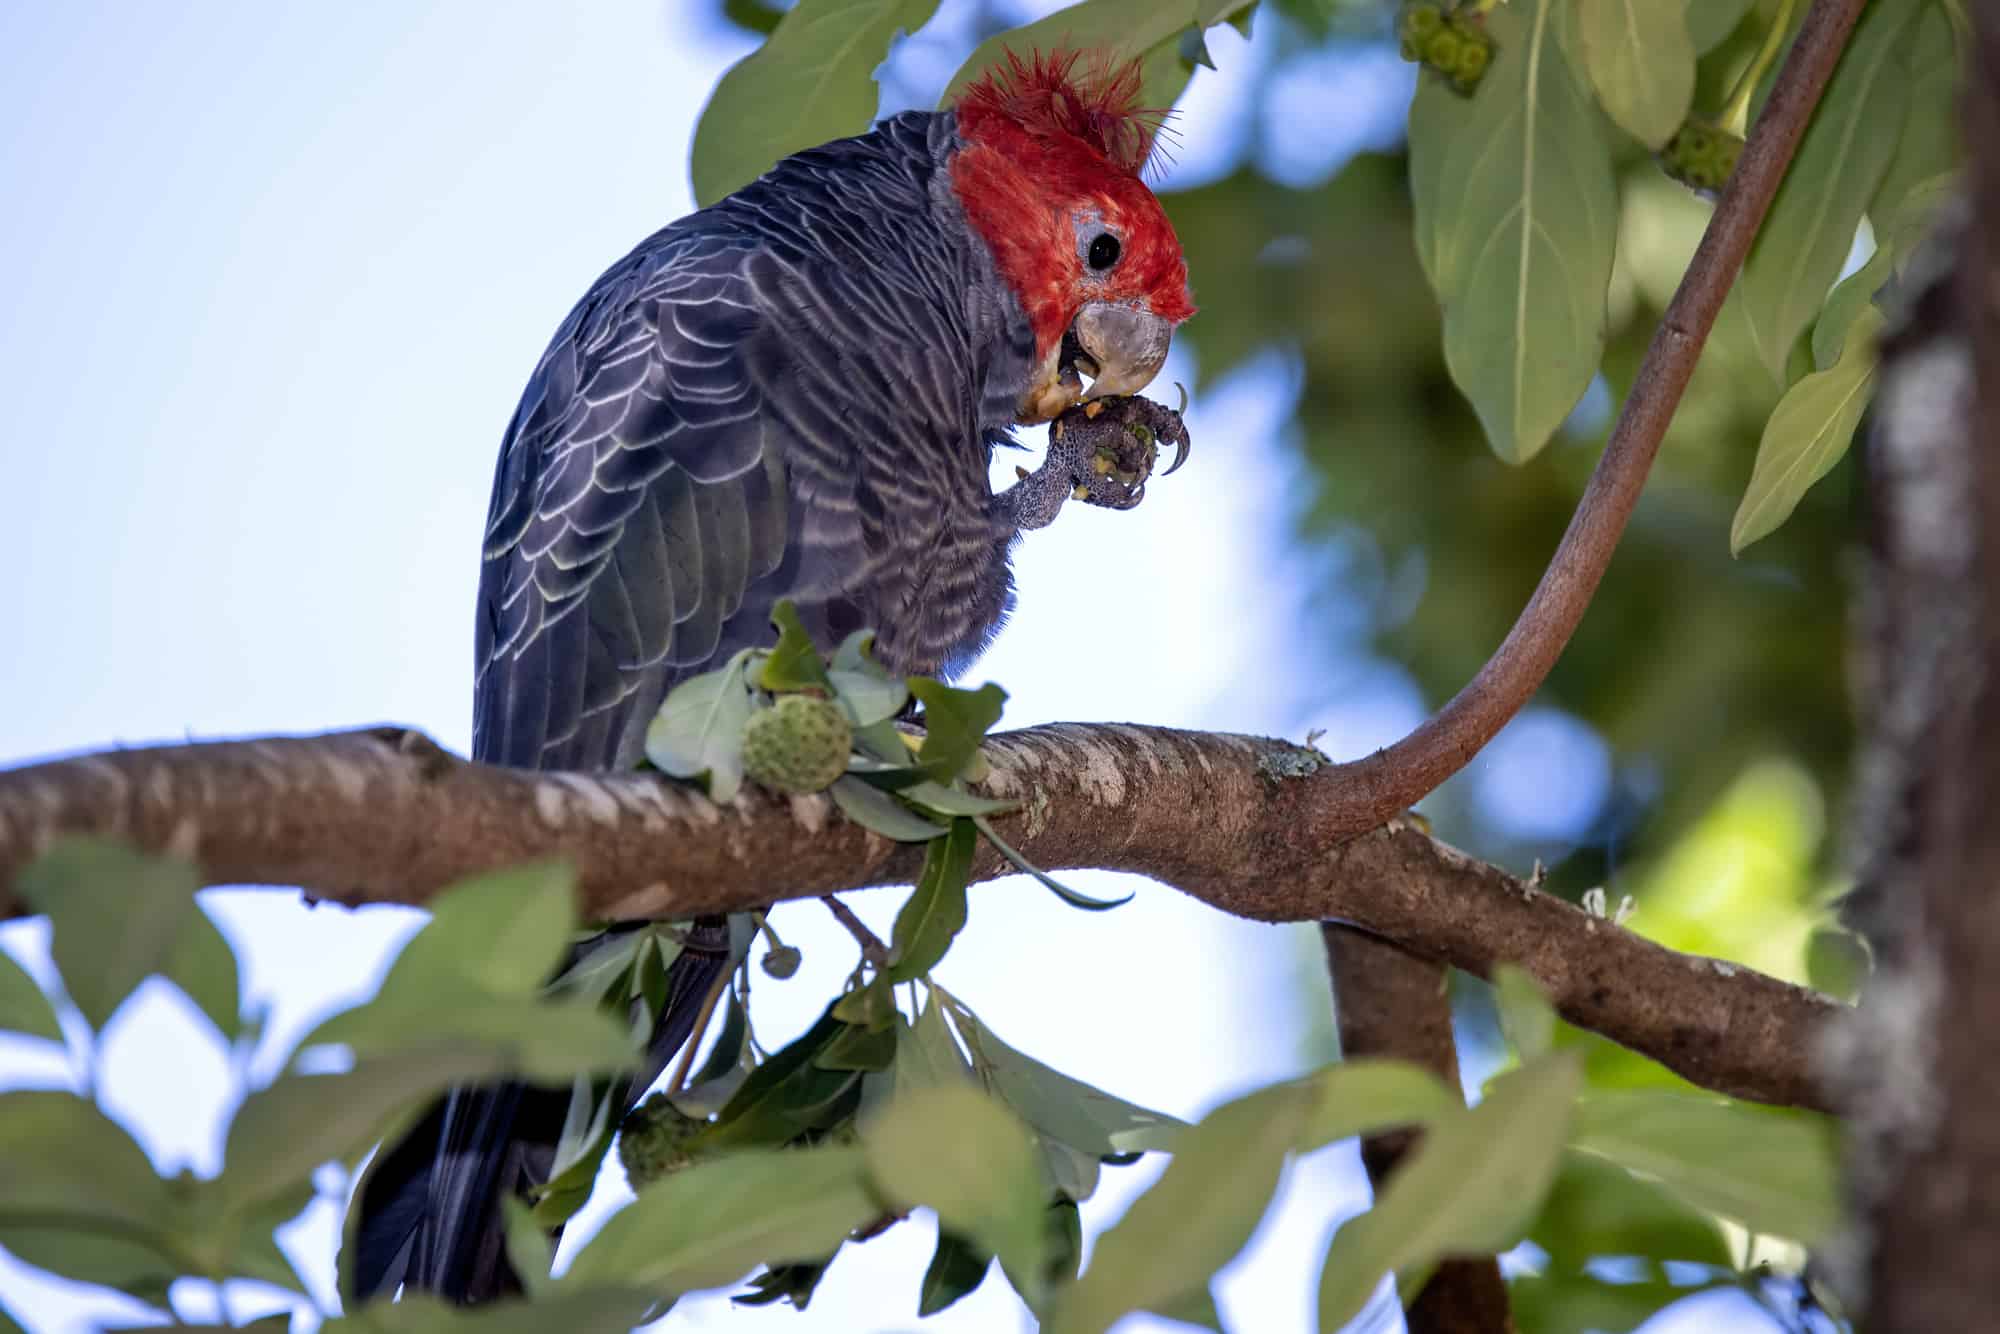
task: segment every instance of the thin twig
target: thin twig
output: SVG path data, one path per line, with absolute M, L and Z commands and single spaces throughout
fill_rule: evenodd
M 726 967 L 720 970 L 708 989 L 666 1087 L 668 1096 L 678 1096 L 686 1087 L 686 1080 L 711 1018 L 736 969 Z
M 889 952 L 887 947 L 851 909 L 834 895 L 823 895 L 821 900 L 833 915 L 852 935 L 860 947 L 864 958 L 878 970 L 888 967 L 889 961 Z

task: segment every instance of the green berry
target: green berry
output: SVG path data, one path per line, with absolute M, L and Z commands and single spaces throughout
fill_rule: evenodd
M 693 1149 L 693 1142 L 707 1128 L 708 1122 L 691 1118 L 679 1111 L 664 1093 L 654 1093 L 627 1116 L 618 1138 L 618 1154 L 632 1188 L 636 1191 L 687 1166 L 702 1156 Z
M 802 962 L 802 952 L 794 946 L 785 945 L 770 949 L 762 958 L 761 967 L 767 975 L 777 980 L 786 980 L 795 975 Z
M 1434 69 L 1449 75 L 1456 67 L 1463 41 L 1459 32 L 1450 27 L 1444 27 L 1432 34 L 1428 40 L 1425 51 L 1425 63 Z
M 1444 17 L 1438 5 L 1431 3 L 1414 3 L 1406 6 L 1399 17 L 1399 35 L 1406 41 L 1413 40 L 1419 44 L 1444 25 Z
M 760 785 L 779 792 L 800 794 L 818 792 L 830 786 L 845 773 L 852 746 L 852 729 L 838 704 L 801 693 L 782 696 L 772 708 L 755 711 L 745 729 L 743 744 L 744 773 Z

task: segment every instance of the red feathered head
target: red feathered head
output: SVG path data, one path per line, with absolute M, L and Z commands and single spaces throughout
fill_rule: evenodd
M 1151 380 L 1163 363 L 1173 327 L 1193 314 L 1183 253 L 1166 213 L 1140 176 L 1158 136 L 1162 114 L 1137 107 L 1140 73 L 1136 63 L 1117 66 L 1076 51 L 1014 56 L 966 89 L 955 104 L 964 148 L 952 162 L 953 185 L 971 223 L 991 248 L 1001 275 L 1023 304 L 1037 337 L 1038 372 L 1021 409 L 1024 421 L 1050 418 L 1080 395 L 1076 367 L 1093 376 L 1092 395 L 1133 393 Z

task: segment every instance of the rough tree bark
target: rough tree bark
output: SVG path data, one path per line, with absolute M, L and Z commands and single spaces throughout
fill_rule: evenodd
M 1866 1328 L 1879 1334 L 1995 1328 L 1993 1263 L 2000 1254 L 2000 1069 L 1991 1044 L 2000 1006 L 2000 826 L 1991 807 L 2000 786 L 2000 19 L 1990 5 L 1974 5 L 1976 32 L 1968 90 L 1969 201 L 1913 266 L 1910 300 L 1891 323 L 1869 452 L 1871 548 L 1864 598 L 1865 690 L 1873 714 L 1854 823 L 1861 833 L 1854 914 L 1876 948 L 1880 967 L 1855 1018 L 1833 1029 L 1828 1061 L 1851 1125 L 1850 1184 L 1857 1214 L 1842 1277 L 1865 1296 Z

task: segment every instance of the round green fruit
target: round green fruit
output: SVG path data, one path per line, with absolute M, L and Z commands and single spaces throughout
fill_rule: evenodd
M 745 729 L 743 748 L 744 773 L 763 787 L 784 793 L 803 794 L 825 790 L 845 773 L 853 742 L 851 727 L 838 704 L 801 693 L 782 696 L 772 708 L 755 711 Z
M 619 1158 L 632 1188 L 636 1191 L 689 1165 L 700 1155 L 692 1150 L 692 1142 L 707 1128 L 708 1122 L 686 1116 L 662 1093 L 654 1093 L 630 1113 L 621 1128 L 617 1146 Z

